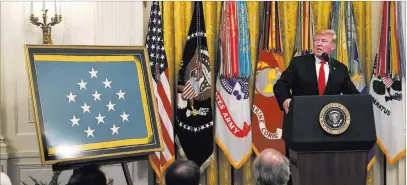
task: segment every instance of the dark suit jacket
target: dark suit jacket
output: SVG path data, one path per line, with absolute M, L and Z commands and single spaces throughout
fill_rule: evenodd
M 278 81 L 274 84 L 274 93 L 276 97 L 281 110 L 283 110 L 283 103 L 286 99 L 291 98 L 294 96 L 311 95 L 318 95 L 318 81 L 316 72 L 315 61 L 315 56 L 312 54 L 293 58 L 288 67 L 282 74 Z M 331 59 L 330 66 L 331 68 L 328 80 L 325 88 L 324 95 L 354 94 L 360 94 L 351 80 L 346 66 L 340 62 L 332 58 Z M 289 93 L 291 89 L 292 93 Z

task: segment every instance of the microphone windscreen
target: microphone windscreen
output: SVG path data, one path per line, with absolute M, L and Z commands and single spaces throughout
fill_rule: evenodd
M 329 55 L 327 53 L 323 53 L 322 55 L 322 59 L 323 58 L 325 62 L 329 62 Z

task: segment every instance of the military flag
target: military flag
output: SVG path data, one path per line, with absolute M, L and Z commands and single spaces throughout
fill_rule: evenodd
M 388 163 L 392 165 L 405 155 L 406 151 L 405 140 L 405 103 L 403 100 L 403 84 L 405 84 L 405 72 L 403 67 L 405 66 L 405 56 L 404 39 L 401 18 L 400 2 L 383 2 L 382 21 L 380 41 L 373 69 L 373 75 L 370 84 L 369 92 L 373 98 L 373 106 L 377 136 L 378 138 L 377 143 L 385 155 Z
M 314 27 L 314 23 L 311 5 L 311 2 L 304 1 L 304 2 L 300 1 L 299 3 L 298 1 L 297 23 L 297 29 L 294 48 L 293 57 L 303 55 L 309 54 L 312 52 L 313 48 Z
M 181 156 L 194 161 L 201 167 L 201 171 L 205 169 L 208 165 L 213 156 L 213 114 L 211 104 L 211 71 L 206 37 L 204 17 L 202 2 L 196 1 L 194 4 L 194 10 L 185 45 L 179 73 L 177 89 L 177 106 L 175 130 L 176 138 L 176 142 L 179 147 Z
M 278 150 L 284 155 L 285 153 L 285 144 L 282 138 L 283 113 L 280 109 L 274 94 L 273 89 L 274 84 L 279 78 L 284 68 L 282 52 L 281 33 L 279 19 L 278 2 L 264 2 L 264 17 L 262 25 L 264 25 L 261 34 L 259 53 L 259 58 L 257 62 L 257 67 L 256 71 L 254 96 L 252 121 L 253 129 L 252 127 L 253 135 L 252 141 L 253 145 L 253 149 L 256 155 L 267 148 L 272 148 Z M 270 22 L 270 24 L 266 24 L 266 22 Z
M 248 79 L 251 74 L 250 43 L 250 38 L 248 26 L 247 11 L 246 2 L 225 2 L 222 4 L 221 23 L 221 30 L 218 51 L 218 64 L 220 64 L 219 74 L 217 75 L 216 90 L 216 122 L 215 126 L 216 130 L 215 141 L 225 154 L 232 166 L 237 169 L 241 167 L 247 160 L 250 156 L 252 152 L 252 143 L 249 94 L 248 83 Z

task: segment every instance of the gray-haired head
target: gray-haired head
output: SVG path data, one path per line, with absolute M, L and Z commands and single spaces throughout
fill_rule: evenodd
M 256 185 L 284 185 L 288 182 L 290 174 L 289 160 L 279 152 L 273 149 L 266 149 L 255 159 L 253 168 Z

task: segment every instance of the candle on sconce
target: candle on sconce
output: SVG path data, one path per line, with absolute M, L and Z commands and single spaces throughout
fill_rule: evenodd
M 57 13 L 57 4 L 55 0 L 54 2 L 54 11 L 56 15 Z
M 43 1 L 43 12 L 45 9 L 45 1 Z
M 31 0 L 30 5 L 30 14 L 33 15 L 34 14 L 33 9 L 33 2 Z
M 61 2 L 59 1 L 58 5 L 59 3 L 59 15 L 61 15 Z

